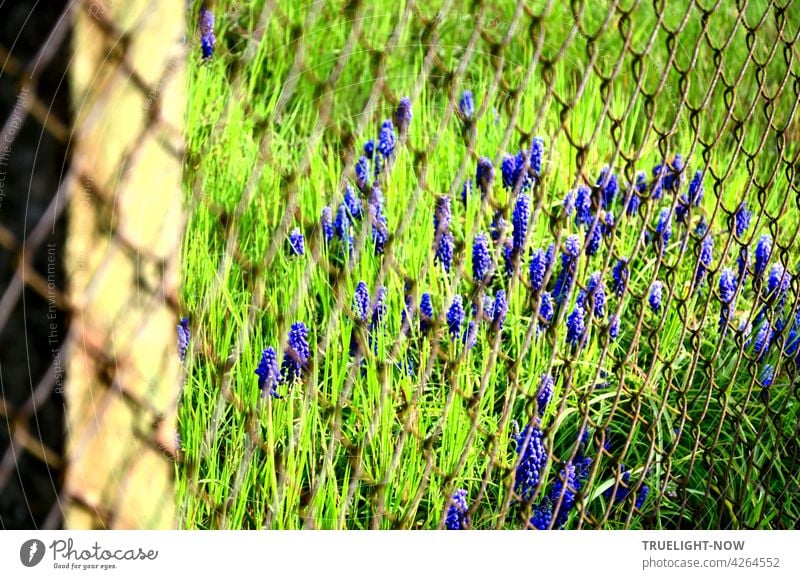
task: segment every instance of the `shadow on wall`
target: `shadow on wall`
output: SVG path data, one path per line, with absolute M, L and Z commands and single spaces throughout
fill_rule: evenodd
M 54 203 L 66 164 L 69 109 L 66 70 L 69 58 L 69 36 L 51 35 L 67 3 L 61 0 L 44 3 L 28 0 L 0 4 L 0 186 L 0 529 L 61 527 L 61 511 L 57 503 L 63 472 L 64 424 L 65 412 L 61 389 L 65 362 L 59 349 L 66 338 L 67 320 L 58 297 L 65 287 L 63 256 L 65 229 L 63 203 Z M 55 49 L 45 57 L 40 58 L 44 46 Z M 30 82 L 30 72 L 38 61 L 34 82 Z M 55 380 L 42 380 L 54 369 Z M 27 261 L 29 268 L 19 266 Z

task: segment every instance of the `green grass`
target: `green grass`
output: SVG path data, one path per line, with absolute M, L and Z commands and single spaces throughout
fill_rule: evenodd
M 527 424 L 542 373 L 556 376 L 556 392 L 542 420 L 550 456 L 542 497 L 558 475 L 558 464 L 576 453 L 578 431 L 589 420 L 598 447 L 606 429 L 614 443 L 609 452 L 593 454 L 592 472 L 566 527 L 635 528 L 783 528 L 800 516 L 797 471 L 798 402 L 794 363 L 774 346 L 766 361 L 778 366 L 768 405 L 759 400 L 758 365 L 732 327 L 720 340 L 716 273 L 709 275 L 701 293 L 689 293 L 700 241 L 678 224 L 661 261 L 641 235 L 674 196 L 644 204 L 635 218 L 619 214 L 614 234 L 591 259 L 581 258 L 578 283 L 600 270 L 607 284 L 617 255 L 631 256 L 630 291 L 606 304 L 622 316 L 620 339 L 607 345 L 601 322 L 592 324 L 584 350 L 574 355 L 565 345 L 565 324 L 537 335 L 526 262 L 512 281 L 499 274 L 487 292 L 506 289 L 511 307 L 500 337 L 482 324 L 473 350 L 450 342 L 444 322 L 434 337 L 400 335 L 405 280 L 413 280 L 415 299 L 428 290 L 441 321 L 453 295 L 473 296 L 470 253 L 475 232 L 488 230 L 494 208 L 503 210 L 509 222 L 513 198 L 501 185 L 499 162 L 492 195 L 458 201 L 464 179 L 474 175 L 476 157 L 516 151 L 535 133 L 545 139 L 545 171 L 534 193 L 528 248 L 543 248 L 580 230 L 560 212 L 561 199 L 582 179 L 593 184 L 602 165 L 612 164 L 622 181 L 681 151 L 693 170 L 706 167 L 704 202 L 692 219 L 705 215 L 715 236 L 713 269 L 735 267 L 738 244 L 731 236 L 728 215 L 744 199 L 755 211 L 746 242 L 769 230 L 786 250 L 774 253 L 795 273 L 798 214 L 791 159 L 796 155 L 795 89 L 780 48 L 761 77 L 748 62 L 746 31 L 732 11 L 716 10 L 709 16 L 705 36 L 699 10 L 669 2 L 661 23 L 647 2 L 622 21 L 594 2 L 578 18 L 600 55 L 587 75 L 591 52 L 584 34 L 569 35 L 573 17 L 564 3 L 524 10 L 500 59 L 489 45 L 501 40 L 514 16 L 514 3 L 488 8 L 470 56 L 464 51 L 476 26 L 470 12 L 439 1 L 407 10 L 406 2 L 362 3 L 356 11 L 332 1 L 310 11 L 283 1 L 262 21 L 263 3 L 217 1 L 217 53 L 208 63 L 191 55 L 186 186 L 190 217 L 183 247 L 183 308 L 192 321 L 193 341 L 179 416 L 182 453 L 176 471 L 181 523 L 189 528 L 436 528 L 442 526 L 449 495 L 457 488 L 467 488 L 474 528 L 523 528 L 527 512 L 512 495 L 514 467 L 513 423 Z M 392 240 L 384 256 L 374 256 L 369 227 L 357 227 L 354 255 L 348 262 L 321 241 L 318 219 L 323 206 L 337 207 L 362 145 L 395 107 L 375 83 L 379 76 L 392 95 L 414 95 L 409 147 L 401 147 L 381 186 Z M 312 371 L 277 400 L 260 397 L 254 372 L 265 346 L 283 350 L 288 329 L 298 319 L 308 324 Z M 361 279 L 374 291 L 386 285 L 388 314 L 377 336 L 377 355 L 367 347 L 363 366 L 348 355 L 353 332 L 366 343 L 349 310 L 354 290 Z M 441 193 L 453 198 L 454 268 L 449 276 L 433 260 L 433 206 Z M 603 494 L 616 485 L 615 464 L 629 466 L 634 490 L 643 482 L 652 490 L 642 509 L 633 509 L 633 495 L 614 505 Z M 771 8 L 752 45 L 756 59 L 768 60 L 780 25 L 788 39 L 798 32 L 798 21 L 777 22 Z M 473 136 L 447 107 L 467 87 L 475 93 L 478 115 Z M 656 317 L 645 305 L 648 287 L 657 278 L 665 282 L 664 314 Z M 297 225 L 306 233 L 306 256 L 292 259 L 285 250 L 285 235 Z M 738 299 L 734 324 L 757 313 L 756 297 L 749 281 Z M 442 9 L 434 62 L 425 59 L 432 38 L 426 22 Z M 753 27 L 769 5 L 750 1 L 744 18 Z M 407 18 L 385 59 L 379 58 L 400 18 Z M 645 51 L 639 80 L 633 74 L 633 51 Z M 413 377 L 398 367 L 411 355 L 417 360 Z M 786 305 L 786 317 L 797 308 L 794 286 Z M 778 150 L 777 127 L 786 137 Z

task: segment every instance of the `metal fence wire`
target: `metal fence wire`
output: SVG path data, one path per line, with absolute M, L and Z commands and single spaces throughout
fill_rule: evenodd
M 191 194 L 188 241 L 201 234 L 215 282 L 203 287 L 188 262 L 183 289 L 192 335 L 180 416 L 179 506 L 182 524 L 190 527 L 423 528 L 794 528 L 798 519 L 798 399 L 794 313 L 797 309 L 797 182 L 798 10 L 793 2 L 582 3 L 404 2 L 390 8 L 358 2 L 317 2 L 303 8 L 270 2 L 248 7 L 217 3 L 214 56 L 193 55 L 192 90 L 212 91 L 214 74 L 223 76 L 229 100 L 217 110 L 190 103 L 213 145 L 190 147 L 187 176 Z M 254 151 L 242 153 L 248 170 L 233 199 L 218 192 L 230 183 L 212 169 L 231 161 L 219 144 L 238 101 L 248 103 Z M 508 225 L 490 231 L 491 273 L 481 281 L 474 276 L 474 239 L 500 216 Z M 506 320 L 480 321 L 494 296 L 503 290 L 510 305 Z M 534 286 L 528 269 L 552 241 L 555 255 Z M 376 126 L 393 119 L 397 145 L 384 156 Z M 292 258 L 286 242 L 299 225 L 305 254 Z M 552 322 L 543 321 L 542 296 L 556 297 L 563 284 Z M 454 256 L 448 273 L 439 250 L 451 241 Z M 493 129 L 500 145 L 488 151 L 478 144 Z M 554 379 L 551 401 L 541 398 L 544 374 Z M 258 397 L 257 369 L 265 392 L 274 386 L 281 398 Z M 783 268 L 762 272 L 766 250 Z M 613 284 L 622 257 L 627 259 L 625 283 Z M 329 184 L 314 171 L 321 162 L 335 174 Z M 606 298 L 600 303 L 592 272 L 599 271 Z M 620 316 L 619 337 L 610 337 L 611 313 Z M 419 303 L 426 291 L 433 295 L 433 316 Z M 570 258 L 570 234 L 578 235 L 580 254 Z M 749 266 L 737 271 L 736 258 L 749 249 Z M 414 114 L 406 125 L 403 96 L 409 97 Z M 584 305 L 582 325 L 572 319 L 579 299 Z M 375 300 L 380 287 L 387 287 L 385 311 Z M 304 322 L 310 351 L 304 351 L 298 320 Z M 461 127 L 460 144 L 446 140 L 453 127 Z M 362 278 L 373 301 L 358 300 Z M 503 164 L 520 149 L 515 173 Z M 740 201 L 753 215 L 742 228 Z M 463 298 L 464 322 L 450 305 Z M 284 148 L 304 150 L 289 163 Z M 713 257 L 707 260 L 703 249 L 713 236 Z M 529 200 L 529 218 L 519 206 L 521 195 Z M 474 112 L 462 95 L 473 88 Z M 371 159 L 361 146 L 375 138 Z M 586 250 L 598 229 L 598 249 Z

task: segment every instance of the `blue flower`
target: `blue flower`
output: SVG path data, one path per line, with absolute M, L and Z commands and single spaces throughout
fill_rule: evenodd
M 441 196 L 437 197 L 435 206 L 433 219 L 434 229 L 434 234 L 437 235 L 449 229 L 451 221 L 451 209 L 450 198 L 446 194 Z
M 412 111 L 411 102 L 408 97 L 402 97 L 400 100 L 394 115 L 394 122 L 400 134 L 404 136 L 407 132 L 413 116 Z
M 585 329 L 585 315 L 584 308 L 577 304 L 568 317 L 567 322 L 567 335 L 566 340 L 568 345 L 575 347 L 580 345 Z
M 619 333 L 619 329 L 620 319 L 618 314 L 612 314 L 609 319 L 609 336 L 611 341 L 615 341 L 618 337 Z
M 506 223 L 500 211 L 496 211 L 493 216 L 492 221 L 490 225 L 490 233 L 492 240 L 496 242 L 500 240 L 504 233 L 506 227 Z
M 514 259 L 513 242 L 509 239 L 505 239 L 504 245 L 502 249 L 502 253 L 504 261 L 505 269 L 506 276 L 510 278 L 514 272 Z
M 199 28 L 201 39 L 201 51 L 203 59 L 208 59 L 212 57 L 214 52 L 215 42 L 214 27 L 215 21 L 213 12 L 209 10 L 205 7 L 201 7 L 199 14 Z
M 323 238 L 326 243 L 328 243 L 332 240 L 334 233 L 334 229 L 332 221 L 332 213 L 331 208 L 326 206 L 322 210 L 320 220 L 320 222 Z
M 446 521 L 446 528 L 449 530 L 463 530 L 468 528 L 470 521 L 468 514 L 467 493 L 466 489 L 457 489 L 450 500 L 450 505 L 447 512 Z
M 394 153 L 395 143 L 396 142 L 395 135 L 394 126 L 391 120 L 387 119 L 382 124 L 379 134 L 378 150 L 384 157 L 388 158 Z
M 574 506 L 577 493 L 580 489 L 581 484 L 576 474 L 576 470 L 574 466 L 571 462 L 567 462 L 561 470 L 558 477 L 554 483 L 550 498 L 552 505 L 558 505 L 560 500 L 560 506 L 555 516 L 555 526 L 559 527 L 563 527 L 567 520 L 570 511 Z
M 521 192 L 517 197 L 512 216 L 513 234 L 513 247 L 515 253 L 519 253 L 523 249 L 527 232 L 528 224 L 530 217 L 529 197 Z
M 369 183 L 370 176 L 368 159 L 364 156 L 361 156 L 355 164 L 354 172 L 356 184 L 361 191 L 365 191 Z
M 467 120 L 471 120 L 473 116 L 475 111 L 475 107 L 473 95 L 472 91 L 468 90 L 464 90 L 461 97 L 459 101 L 459 110 L 462 116 Z
M 475 238 L 473 248 L 472 256 L 473 276 L 476 281 L 481 282 L 485 279 L 491 267 L 492 262 L 488 239 L 485 233 L 478 233 Z
M 602 241 L 602 235 L 601 224 L 598 222 L 593 225 L 590 229 L 586 243 L 586 254 L 590 257 L 595 255 L 599 249 Z
M 624 295 L 629 279 L 628 257 L 623 257 L 618 259 L 612 270 L 612 275 L 613 281 L 612 286 L 612 290 L 617 297 L 620 298 Z
M 476 176 L 475 180 L 483 197 L 490 190 L 495 177 L 494 168 L 490 159 L 486 157 L 480 157 L 477 163 Z
M 353 309 L 353 313 L 357 321 L 365 322 L 370 311 L 370 298 L 367 285 L 363 280 L 358 282 L 354 293 L 352 309 Z
M 770 258 L 771 253 L 772 239 L 769 234 L 762 234 L 758 241 L 755 253 L 755 259 L 754 274 L 756 278 L 760 278 L 765 270 Z
M 426 334 L 432 326 L 434 314 L 433 310 L 431 297 L 429 293 L 426 292 L 422 294 L 419 308 L 420 314 L 420 319 L 419 324 L 421 334 Z
M 498 290 L 495 296 L 493 310 L 492 329 L 496 332 L 501 331 L 508 312 L 508 304 L 505 292 L 504 290 Z
M 736 292 L 737 287 L 736 276 L 730 268 L 725 268 L 721 273 L 719 281 L 719 294 L 722 305 L 719 324 L 721 329 L 725 328 L 732 313 L 732 302 Z
M 464 321 L 465 313 L 462 302 L 462 297 L 459 295 L 455 295 L 447 314 L 447 321 L 450 334 L 453 340 L 457 339 L 461 333 L 461 327 Z
M 282 365 L 282 375 L 288 380 L 300 378 L 307 365 L 310 354 L 308 342 L 308 332 L 307 328 L 303 322 L 296 322 L 291 327 L 288 338 L 287 349 L 285 350 Z
M 697 272 L 695 278 L 695 288 L 699 289 L 705 275 L 711 266 L 711 264 L 713 257 L 713 238 L 709 235 L 703 239 L 701 243 L 700 253 Z
M 635 509 L 641 509 L 649 493 L 649 488 L 646 484 L 642 484 L 637 493 L 635 504 Z
M 613 491 L 614 493 L 613 500 L 615 502 L 621 502 L 630 494 L 630 471 L 626 468 L 624 464 L 620 464 L 618 468 L 621 475 L 620 480 L 616 487 L 616 493 L 613 485 L 604 491 L 604 495 L 606 499 L 610 499 Z
M 276 389 L 283 381 L 277 360 L 277 355 L 274 349 L 270 346 L 263 350 L 260 362 L 255 372 L 258 377 L 258 386 L 261 391 L 262 397 L 268 394 L 274 398 L 281 398 Z
M 580 255 L 581 246 L 580 239 L 577 235 L 572 234 L 568 236 L 565 242 L 564 252 L 562 255 L 562 265 L 569 263 L 574 263 Z
M 546 530 L 550 529 L 552 518 L 552 505 L 546 497 L 540 504 L 534 505 L 533 514 L 530 522 L 531 526 L 539 530 Z
M 605 290 L 600 271 L 591 274 L 591 275 L 587 284 L 586 293 L 587 291 L 588 304 L 593 306 L 593 312 L 595 317 L 600 318 L 604 317 L 604 310 L 606 299 Z
M 542 163 L 544 151 L 544 143 L 542 138 L 537 136 L 533 138 L 530 153 L 530 169 L 534 175 L 538 177 L 541 172 Z
M 753 352 L 759 361 L 763 360 L 767 353 L 773 336 L 773 332 L 770 324 L 765 322 L 761 324 L 755 338 Z
M 348 185 L 345 189 L 344 198 L 344 202 L 352 218 L 358 220 L 362 215 L 362 204 L 361 200 L 354 192 L 352 188 Z
M 386 286 L 381 286 L 376 293 L 374 301 L 371 306 L 371 329 L 376 329 L 382 322 L 386 314 L 387 310 L 386 298 L 387 290 Z
M 771 266 L 768 277 L 766 292 L 764 300 L 769 304 L 779 303 L 781 306 L 785 300 L 786 294 L 790 284 L 790 275 L 786 271 L 781 263 L 776 263 Z
M 664 208 L 660 211 L 656 227 L 656 234 L 654 238 L 654 243 L 659 247 L 659 251 L 663 252 L 667 245 L 671 236 L 671 213 L 670 208 Z
M 538 313 L 539 321 L 537 328 L 537 332 L 542 330 L 543 326 L 549 326 L 554 314 L 554 307 L 552 298 L 550 293 L 545 291 L 541 294 L 539 309 Z
M 290 255 L 295 255 L 300 256 L 304 255 L 304 238 L 300 228 L 296 228 L 290 232 L 288 240 L 289 242 L 289 249 Z
M 177 342 L 178 346 L 179 360 L 184 361 L 189 345 L 191 336 L 189 318 L 184 315 L 177 326 L 177 334 L 178 338 Z
M 537 402 L 538 412 L 540 416 L 543 415 L 546 408 L 551 399 L 554 388 L 554 381 L 551 375 L 547 374 L 543 374 L 540 379 L 539 387 L 537 393 Z
M 380 212 L 375 213 L 374 208 L 370 209 L 371 216 L 375 216 L 372 220 L 372 238 L 374 245 L 374 251 L 375 255 L 382 255 L 384 252 L 386 243 L 388 239 L 388 224 L 386 216 Z
M 384 156 L 374 156 L 373 161 L 373 170 L 374 178 L 377 180 L 381 173 L 383 169 L 384 163 Z
M 465 180 L 462 188 L 461 197 L 462 202 L 466 205 L 468 197 L 471 193 L 473 188 L 473 182 L 471 178 Z
M 701 216 L 695 228 L 694 232 L 696 237 L 701 238 L 704 236 L 708 229 L 708 224 L 704 216 Z
M 532 423 L 523 429 L 516 438 L 518 458 L 519 462 L 516 469 L 514 485 L 514 491 L 520 496 L 523 501 L 529 502 L 533 497 L 540 483 L 541 475 L 547 460 L 547 452 L 544 447 L 542 431 Z
M 592 224 L 593 220 L 592 213 L 591 190 L 587 187 L 583 185 L 578 185 L 575 195 L 575 207 L 576 211 L 575 220 L 576 226 L 583 226 L 587 227 Z
M 601 169 L 597 182 L 597 186 L 600 188 L 601 194 L 601 198 L 602 208 L 606 210 L 611 208 L 619 190 L 619 184 L 616 175 L 611 171 L 610 167 L 606 166 Z
M 515 181 L 517 174 L 517 166 L 515 157 L 507 154 L 505 154 L 501 165 L 502 179 L 504 187 L 508 189 L 513 189 L 515 185 Z
M 363 150 L 365 157 L 370 160 L 373 158 L 375 146 L 375 142 L 372 138 L 365 143 Z
M 541 249 L 537 249 L 532 252 L 530 257 L 529 272 L 531 289 L 535 292 L 539 291 L 544 286 L 544 279 L 547 272 L 546 256 L 544 251 Z
M 735 228 L 736 234 L 740 239 L 749 227 L 752 215 L 752 212 L 749 211 L 745 202 L 743 200 L 737 208 L 735 215 Z
M 436 251 L 434 260 L 444 268 L 445 272 L 449 273 L 451 266 L 453 257 L 454 239 L 451 233 L 447 230 L 440 238 L 436 248 Z
M 657 280 L 651 285 L 649 295 L 648 302 L 653 312 L 657 314 L 660 310 L 662 302 L 662 297 L 663 285 L 661 281 Z
M 567 216 L 571 216 L 575 208 L 575 194 L 574 190 L 569 190 L 565 196 L 563 200 L 562 205 L 564 212 Z
M 698 206 L 702 200 L 704 191 L 702 183 L 703 175 L 703 171 L 697 170 L 688 187 L 688 200 L 693 206 Z
M 343 203 L 339 205 L 334 223 L 334 230 L 337 236 L 345 245 L 348 250 L 352 249 L 352 244 L 353 240 L 350 234 L 350 220 L 348 216 L 348 210 L 345 204 Z

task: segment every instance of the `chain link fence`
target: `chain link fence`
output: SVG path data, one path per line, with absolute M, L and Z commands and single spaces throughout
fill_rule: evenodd
M 229 101 L 211 116 L 201 103 L 192 119 L 208 125 L 189 153 L 190 235 L 203 235 L 216 283 L 203 286 L 184 273 L 184 294 L 193 329 L 187 383 L 180 414 L 179 510 L 188 527 L 443 528 L 460 512 L 477 528 L 560 527 L 559 513 L 569 511 L 568 528 L 794 528 L 798 519 L 798 396 L 793 328 L 797 301 L 797 178 L 798 14 L 795 2 L 717 2 L 501 3 L 405 2 L 389 7 L 356 1 L 293 7 L 283 3 L 217 4 L 216 54 L 192 69 L 194 91 L 210 91 L 214 74 L 224 76 Z M 563 195 L 582 186 L 590 191 L 592 217 L 577 231 L 583 244 L 603 227 L 602 247 L 593 259 L 582 255 L 564 301 L 543 331 L 540 302 L 562 275 L 558 257 L 575 227 Z M 589 316 L 576 349 L 567 345 L 575 296 L 595 295 L 586 283 L 592 269 L 608 280 L 622 257 L 628 259 L 630 281 L 604 305 L 625 322 L 618 341 L 607 339 L 610 321 Z M 502 290 L 512 303 L 505 329 L 480 330 L 481 358 L 453 339 L 449 307 L 458 294 L 482 313 L 484 295 Z M 530 196 L 530 231 L 502 272 L 505 241 L 516 243 L 517 229 L 501 229 L 491 248 L 495 271 L 482 284 L 471 275 L 473 239 L 495 216 L 512 222 L 520 193 Z M 227 184 L 210 166 L 233 164 L 215 139 L 239 100 L 253 118 L 251 151 L 241 146 L 247 177 L 232 200 L 214 192 Z M 358 162 L 362 146 L 381 119 L 394 117 L 399 143 L 373 181 L 386 195 L 390 223 L 383 222 Z M 351 253 L 336 256 L 336 237 L 320 219 L 321 204 L 337 212 L 348 185 L 361 197 L 362 220 L 354 219 Z M 451 200 L 455 234 L 452 270 L 435 288 L 442 231 L 419 240 L 443 194 Z M 389 287 L 387 323 L 378 339 L 352 296 L 357 280 L 368 278 L 372 288 Z M 257 398 L 255 370 L 265 346 L 287 353 L 279 398 Z M 534 136 L 544 137 L 544 160 L 533 178 L 502 181 L 504 152 L 535 149 Z M 752 252 L 765 232 L 773 260 L 783 264 L 781 309 L 765 277 L 749 289 L 760 259 Z M 534 236 L 554 243 L 556 259 L 536 289 L 528 276 Z M 307 322 L 310 352 L 295 386 L 285 372 L 298 357 L 296 320 Z M 726 269 L 749 246 L 753 262 L 736 277 L 736 307 L 724 293 Z M 618 202 L 610 221 L 601 200 L 610 175 L 596 177 L 603 164 L 616 173 Z M 296 269 L 286 265 L 286 240 L 298 223 L 306 249 Z M 429 333 L 417 332 L 420 297 L 438 291 Z M 771 329 L 769 370 L 751 344 L 763 325 Z M 546 464 L 531 475 L 529 445 L 540 429 Z M 539 374 L 554 377 L 555 391 L 547 411 L 540 414 Z M 491 153 L 477 146 L 492 116 L 500 138 Z M 702 206 L 684 194 L 699 168 L 706 199 Z M 659 209 L 678 216 L 668 251 Z M 415 114 L 405 134 L 402 118 L 401 96 L 409 96 Z M 753 212 L 745 234 L 736 234 L 741 201 Z M 419 268 L 408 266 L 408 246 L 425 245 Z M 675 193 L 657 199 L 656 184 L 669 173 Z M 462 92 L 478 84 L 474 112 L 465 112 Z M 333 188 L 314 171 L 321 158 L 331 166 Z M 479 172 L 474 170 L 488 154 L 494 168 L 493 183 Z M 455 123 L 464 140 L 457 148 L 442 144 Z M 457 200 L 485 188 L 474 212 Z M 445 159 L 458 159 L 456 172 L 439 177 Z M 712 232 L 714 257 L 708 262 L 700 252 Z M 382 252 L 370 259 L 383 225 L 387 234 Z M 282 153 L 293 146 L 304 148 L 296 163 Z M 377 140 L 367 170 L 381 159 Z M 284 124 L 292 124 L 292 140 L 282 136 Z M 410 378 L 404 377 L 409 358 L 416 364 Z M 269 231 L 259 246 L 255 228 Z M 535 164 L 529 152 L 522 173 Z M 280 209 L 258 212 L 267 203 Z

